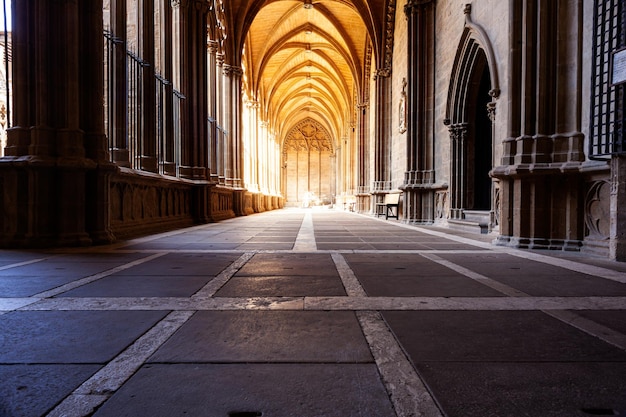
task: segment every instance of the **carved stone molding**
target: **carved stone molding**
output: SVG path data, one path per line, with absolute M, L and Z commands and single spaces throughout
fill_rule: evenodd
M 292 151 L 307 151 L 311 150 L 333 152 L 333 146 L 331 137 L 324 127 L 313 119 L 306 119 L 294 127 L 288 134 L 285 140 L 283 148 L 283 152 Z
M 609 228 L 610 210 L 610 200 L 611 186 L 607 180 L 602 180 L 592 183 L 585 197 L 585 210 L 584 214 L 585 222 L 588 232 L 587 236 L 598 240 L 609 239 L 610 232 Z

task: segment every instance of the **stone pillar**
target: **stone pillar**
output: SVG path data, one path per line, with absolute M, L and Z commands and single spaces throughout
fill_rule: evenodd
M 407 99 L 406 123 L 407 147 L 407 161 L 404 184 L 400 187 L 405 194 L 403 212 L 404 221 L 410 223 L 432 223 L 434 219 L 434 171 L 433 138 L 432 125 L 434 102 L 434 81 L 435 7 L 433 0 L 409 0 L 404 9 L 407 18 L 408 30 L 406 95 Z
M 112 113 L 114 122 L 113 131 L 113 138 L 109 138 L 113 145 L 111 150 L 112 156 L 112 160 L 119 166 L 126 167 L 130 167 L 130 156 L 128 146 L 128 101 L 127 86 L 128 82 L 127 67 L 127 9 L 126 0 L 111 0 L 110 6 L 112 34 L 117 41 L 114 49 L 113 64 L 113 90 L 114 100 L 110 100 L 111 104 L 114 108 Z
M 500 236 L 496 243 L 528 248 L 540 248 L 578 250 L 585 235 L 579 199 L 582 182 L 584 155 L 581 129 L 582 85 L 582 2 L 564 0 L 556 2 L 537 0 L 520 1 L 510 0 L 510 31 L 508 127 L 508 138 L 503 141 L 502 165 L 492 170 L 492 176 L 499 179 L 501 203 L 500 208 Z
M 172 43 L 173 30 L 171 0 L 160 0 L 160 16 L 161 34 L 160 38 L 161 60 L 158 64 L 162 77 L 169 82 L 165 86 L 165 95 L 163 98 L 163 134 L 162 136 L 164 141 L 161 151 L 162 172 L 167 175 L 176 176 L 177 170 L 175 154 L 174 125 L 175 118 L 174 105 L 174 90 L 172 82 L 173 78 Z
M 216 93 L 219 98 L 217 104 L 217 117 L 216 115 L 218 129 L 217 148 L 217 166 L 218 180 L 219 184 L 226 185 L 226 163 L 228 155 L 227 138 L 227 123 L 228 117 L 226 104 L 225 84 L 225 76 L 223 71 L 224 63 L 224 56 L 221 52 L 216 55 L 217 70 L 216 79 L 217 83 L 216 88 Z
M 104 101 L 104 90 L 96 88 L 82 88 L 80 99 L 81 107 L 80 124 L 84 132 L 84 141 L 87 157 L 96 163 L 96 169 L 87 172 L 86 201 L 86 214 L 85 225 L 93 243 L 103 244 L 115 241 L 110 226 L 110 177 L 117 169 L 110 161 L 110 157 L 105 129 L 102 105 Z M 97 2 L 83 2 L 81 6 L 80 33 L 82 34 L 79 55 L 81 59 L 81 75 L 85 86 L 97 86 L 103 84 L 104 77 L 103 58 L 102 53 L 96 53 L 101 45 L 103 29 L 102 5 Z
M 93 85 L 102 86 L 104 81 L 102 65 L 103 55 L 102 5 L 72 1 L 35 0 L 30 2 L 17 2 L 13 4 L 14 27 L 13 32 L 13 72 L 15 104 L 14 113 L 15 127 L 8 131 L 7 156 L 0 158 L 0 203 L 2 210 L 0 233 L 0 245 L 11 247 L 28 246 L 83 245 L 92 243 L 89 231 L 96 239 L 111 240 L 107 214 L 108 173 L 110 169 L 104 133 L 103 91 L 99 88 L 94 94 Z
M 143 131 L 141 148 L 140 163 L 141 170 L 152 172 L 158 172 L 157 155 L 156 130 L 156 89 L 155 66 L 155 41 L 154 18 L 154 0 L 139 0 L 137 4 L 138 8 L 138 51 L 139 55 L 146 64 L 141 68 L 142 76 L 142 106 L 144 110 L 141 122 Z
M 208 45 L 208 86 L 209 90 L 208 95 L 209 135 L 209 165 L 210 171 L 209 176 L 212 183 L 218 183 L 218 120 L 218 98 L 220 95 L 220 91 L 218 91 L 218 73 L 217 60 L 218 42 L 213 40 L 209 40 Z
M 620 155 L 612 156 L 611 163 L 611 182 L 610 205 L 610 230 L 609 259 L 617 261 L 626 261 L 626 210 L 623 208 L 626 207 L 626 156 Z
M 179 86 L 180 92 L 186 97 L 181 106 L 181 156 L 180 177 L 196 180 L 206 180 L 208 163 L 207 140 L 208 103 L 207 94 L 207 22 L 208 4 L 201 0 L 173 0 L 172 4 L 174 8 L 174 20 L 178 25 L 175 35 L 176 45 L 174 49 L 176 56 L 175 64 L 176 68 L 175 84 Z
M 391 181 L 390 170 L 390 164 L 391 152 L 389 144 L 391 135 L 390 130 L 390 119 L 391 97 L 390 85 L 391 83 L 391 71 L 388 69 L 379 69 L 376 74 L 375 78 L 376 84 L 376 123 L 375 128 L 376 132 L 375 141 L 375 163 L 374 172 L 375 176 L 374 181 L 379 183 L 387 183 Z
M 228 127 L 229 137 L 227 145 L 228 147 L 226 166 L 226 185 L 236 188 L 242 187 L 241 180 L 242 169 L 241 158 L 242 141 L 241 134 L 241 119 L 242 115 L 241 108 L 241 78 L 244 72 L 241 68 L 230 65 L 224 65 L 226 106 L 228 114 Z

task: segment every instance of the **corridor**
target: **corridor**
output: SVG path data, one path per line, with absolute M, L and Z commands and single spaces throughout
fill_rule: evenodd
M 320 209 L 282 209 L 101 246 L 40 251 L 0 251 L 0 417 L 77 416 L 309 417 L 330 416 L 562 417 L 625 414 L 626 407 L 626 265 L 573 253 L 526 251 L 493 246 L 490 237 L 411 226 L 359 214 Z

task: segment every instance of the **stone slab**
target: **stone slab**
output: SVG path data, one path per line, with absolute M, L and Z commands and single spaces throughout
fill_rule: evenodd
M 150 358 L 148 362 L 185 362 L 189 363 L 244 362 L 271 362 L 348 363 L 371 362 L 372 357 L 357 320 L 353 312 L 295 311 L 199 311 L 184 325 Z
M 77 277 L 71 276 L 47 276 L 43 274 L 36 276 L 0 276 L 0 297 L 27 297 L 64 285 L 77 279 Z
M 236 273 L 236 276 L 293 276 L 310 275 L 314 273 L 319 276 L 338 276 L 337 272 L 331 257 L 329 254 L 316 254 L 312 253 L 292 254 L 269 254 L 257 253 Z
M 95 413 L 95 417 L 135 417 L 140 415 L 153 417 L 190 416 L 216 417 L 243 416 L 283 417 L 314 416 L 393 417 L 395 414 L 374 365 L 370 364 L 319 365 L 313 364 L 232 364 L 214 365 L 192 364 L 184 365 L 172 364 L 168 365 L 149 365 L 144 367 Z
M 429 361 L 501 362 L 516 361 L 581 361 L 626 361 L 626 352 L 619 349 L 543 313 L 538 311 L 391 311 L 381 313 L 414 363 Z
M 503 294 L 478 282 L 454 273 L 442 274 L 431 274 L 416 269 L 409 275 L 405 272 L 395 274 L 391 271 L 380 271 L 381 275 L 367 275 L 357 274 L 358 279 L 368 296 L 379 297 L 501 297 Z
M 37 363 L 41 364 L 60 363 L 103 363 L 113 358 L 165 316 L 166 312 L 158 311 L 15 311 L 0 316 L 0 364 L 14 364 Z
M 0 416 L 7 417 L 24 417 L 43 416 L 101 367 L 97 365 L 38 365 L 0 365 Z
M 374 250 L 373 246 L 365 243 L 317 243 L 317 249 L 320 250 Z
M 117 263 L 105 262 L 77 262 L 73 260 L 64 262 L 52 262 L 47 260 L 13 268 L 0 270 L 0 277 L 35 277 L 39 276 L 73 278 L 79 278 L 91 275 L 105 271 L 126 263 L 124 260 Z
M 117 276 L 137 276 L 141 275 L 154 276 L 160 275 L 171 276 L 214 276 L 218 274 L 227 267 L 240 256 L 240 254 L 226 253 L 170 253 L 153 260 L 130 268 L 115 274 Z
M 592 415 L 624 415 L 626 411 L 626 363 L 499 363 L 495 362 L 479 363 L 450 363 L 430 362 L 417 364 L 417 369 L 448 417 L 512 417 L 525 416 L 558 417 L 588 417 Z
M 217 297 L 260 297 L 269 296 L 288 297 L 311 296 L 345 296 L 346 293 L 340 278 L 327 276 L 299 276 L 295 277 L 287 276 L 267 276 L 265 277 L 232 277 L 216 294 Z
M 60 297 L 190 297 L 199 290 L 211 280 L 214 276 L 162 275 L 135 275 L 131 276 L 109 276 L 79 287 L 61 294 Z
M 622 310 L 608 310 L 604 311 L 582 310 L 575 313 L 579 315 L 626 335 L 626 311 Z
M 450 261 L 534 296 L 626 296 L 626 284 L 621 283 L 538 262 L 504 254 L 439 254 L 440 257 Z

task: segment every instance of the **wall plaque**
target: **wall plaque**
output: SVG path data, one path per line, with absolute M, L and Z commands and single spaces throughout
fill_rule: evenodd
M 612 85 L 616 85 L 626 83 L 626 48 L 613 52 L 612 57 L 612 64 L 611 68 L 612 70 L 612 74 L 611 81 Z

